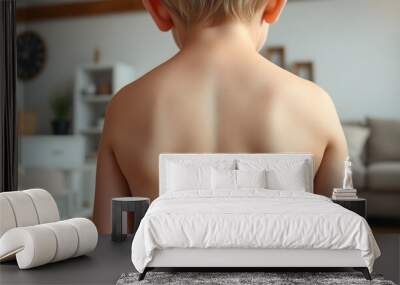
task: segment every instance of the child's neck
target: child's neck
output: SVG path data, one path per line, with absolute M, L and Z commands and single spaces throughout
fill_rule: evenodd
M 238 48 L 242 50 L 255 51 L 257 48 L 257 41 L 251 33 L 250 27 L 243 23 L 236 21 L 230 21 L 218 25 L 206 27 L 194 27 L 187 30 L 182 38 L 182 50 L 199 47 L 200 48 L 218 48 L 218 46 L 227 47 L 231 49 Z

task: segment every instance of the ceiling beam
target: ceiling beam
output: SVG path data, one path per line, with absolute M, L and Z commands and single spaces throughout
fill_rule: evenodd
M 67 3 L 47 5 L 42 5 L 17 8 L 16 14 L 18 22 L 45 21 L 43 20 L 54 20 L 62 18 L 80 17 L 87 16 L 95 16 L 116 13 L 122 13 L 140 11 L 144 10 L 141 0 L 103 0 L 92 2 L 94 1 L 79 3 Z

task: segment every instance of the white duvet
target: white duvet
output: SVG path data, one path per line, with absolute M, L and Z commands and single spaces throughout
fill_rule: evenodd
M 145 216 L 141 222 L 132 244 L 132 261 L 136 269 L 141 273 L 152 258 L 155 249 L 176 248 L 225 248 L 322 249 L 359 249 L 367 267 L 372 272 L 374 260 L 380 255 L 380 251 L 373 236 L 369 226 L 364 218 L 332 202 L 328 198 L 307 192 L 251 189 L 236 191 L 220 191 L 211 193 L 207 191 L 181 191 L 164 194 L 153 202 Z

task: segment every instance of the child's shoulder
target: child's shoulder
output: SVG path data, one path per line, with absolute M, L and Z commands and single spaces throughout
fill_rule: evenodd
M 174 80 L 177 81 L 177 74 L 174 61 L 169 59 L 168 61 L 154 68 L 140 77 L 123 88 L 114 96 L 116 101 L 133 100 L 137 99 L 144 96 L 156 96 L 162 92 L 162 90 L 166 90 L 174 85 Z
M 148 72 L 132 82 L 121 88 L 113 98 L 110 105 L 111 106 L 123 104 L 137 100 L 141 100 L 141 97 L 148 97 L 153 95 L 151 94 L 157 94 L 157 90 L 162 88 L 161 84 L 164 82 L 165 75 L 164 77 L 165 72 L 159 72 L 163 69 L 162 65 L 161 65 Z
M 337 116 L 336 109 L 332 99 L 328 92 L 316 83 L 302 78 L 286 70 L 277 67 L 276 72 L 273 72 L 274 75 L 272 80 L 275 85 L 272 92 L 276 95 L 277 101 L 281 100 L 279 104 L 300 113 L 311 121 L 319 120 L 322 123 L 329 125 L 332 118 Z
M 276 66 L 273 68 L 268 70 L 271 78 L 268 84 L 273 85 L 272 90 L 277 96 L 292 100 L 297 103 L 301 101 L 308 105 L 312 103 L 316 103 L 326 105 L 332 104 L 331 98 L 327 92 L 320 86 L 316 83 L 312 81 L 304 79 L 296 75 L 289 71 Z
M 116 93 L 113 97 L 107 108 L 107 117 L 116 121 L 127 116 L 135 116 L 135 114 L 142 114 L 145 109 L 149 112 L 159 96 L 165 93 L 170 88 L 172 81 L 170 80 L 171 74 L 170 69 L 166 68 L 167 62 L 155 68 L 134 81 L 125 86 Z

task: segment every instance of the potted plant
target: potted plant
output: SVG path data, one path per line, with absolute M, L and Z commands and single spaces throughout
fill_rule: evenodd
M 50 100 L 50 105 L 55 117 L 53 121 L 51 122 L 52 126 L 53 134 L 58 135 L 65 135 L 69 133 L 71 122 L 69 118 L 72 107 L 72 101 L 71 96 L 64 94 L 59 94 L 51 97 Z

